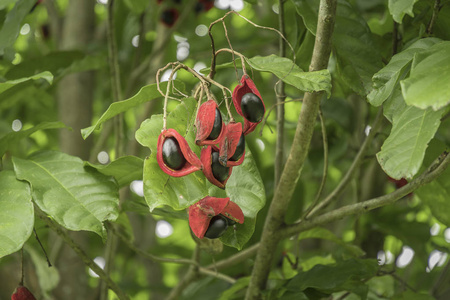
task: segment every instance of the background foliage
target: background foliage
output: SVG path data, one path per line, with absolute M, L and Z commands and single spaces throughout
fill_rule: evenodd
M 215 7 L 206 12 L 194 13 L 196 1 L 115 0 L 112 15 L 105 0 L 45 0 L 37 6 L 34 0 L 4 0 L 0 2 L 0 280 L 0 299 L 7 299 L 21 280 L 22 246 L 26 286 L 40 299 L 116 299 L 113 286 L 133 299 L 243 299 L 254 264 L 254 257 L 275 188 L 275 148 L 284 148 L 283 161 L 288 157 L 305 92 L 324 91 L 320 108 L 327 140 L 324 144 L 321 122 L 317 120 L 306 161 L 285 215 L 286 225 L 301 220 L 315 199 L 328 199 L 338 186 L 339 194 L 321 213 L 385 195 L 418 178 L 450 145 L 449 91 L 450 73 L 450 0 L 337 0 L 336 22 L 332 38 L 332 52 L 327 70 L 308 72 L 318 25 L 318 0 L 274 1 L 215 1 Z M 301 232 L 282 240 L 276 249 L 266 289 L 261 294 L 267 299 L 444 299 L 450 298 L 450 170 L 446 169 L 441 176 L 394 203 L 363 214 L 357 214 Z M 265 102 L 267 119 L 248 137 L 244 164 L 235 168 L 224 192 L 210 184 L 201 173 L 171 179 L 155 164 L 156 142 L 162 127 L 163 100 L 155 85 L 156 70 L 176 60 L 206 75 L 211 62 L 211 44 L 207 26 L 233 8 L 257 25 L 283 30 L 290 45 L 282 55 L 279 36 L 275 31 L 256 27 L 234 14 L 226 17 L 226 34 L 219 22 L 211 31 L 217 49 L 231 47 L 244 55 L 247 68 Z M 191 236 L 185 208 L 207 195 L 229 197 L 243 208 L 246 220 L 217 241 L 196 242 Z M 169 101 L 168 127 L 182 131 L 198 155 L 201 148 L 194 146 L 195 99 L 187 97 L 181 102 Z M 236 72 L 230 53 L 218 55 L 216 81 L 233 90 L 242 75 L 240 59 L 236 59 Z M 284 141 L 277 146 L 277 98 L 281 79 L 285 84 Z M 175 86 L 189 96 L 198 80 L 187 72 L 178 71 Z M 160 16 L 165 9 L 178 9 L 180 16 L 172 28 L 161 23 Z M 88 264 L 93 258 L 111 279 L 105 286 Z M 34 228 L 53 266 L 49 268 L 33 232 Z M 193 259 L 202 267 L 191 277 Z M 221 90 L 212 88 L 213 95 L 222 100 Z M 323 177 L 326 181 L 323 190 L 317 196 Z M 324 175 L 324 151 L 327 164 Z M 83 253 L 72 251 L 77 246 Z

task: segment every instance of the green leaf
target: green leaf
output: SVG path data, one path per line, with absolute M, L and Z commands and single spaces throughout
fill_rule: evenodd
M 13 45 L 17 37 L 18 37 L 23 19 L 28 15 L 31 9 L 36 2 L 36 0 L 23 0 L 17 2 L 13 9 L 8 13 L 4 22 L 0 30 L 0 55 L 4 55 L 4 49 Z
M 100 127 L 100 125 L 117 115 L 143 103 L 159 98 L 161 95 L 157 89 L 157 84 L 152 84 L 142 87 L 139 92 L 131 98 L 121 101 L 113 103 L 108 108 L 94 125 L 83 129 L 81 131 L 83 138 L 86 139 L 92 132 Z M 160 86 L 161 90 L 165 91 L 167 83 L 161 83 Z
M 240 250 L 251 237 L 255 229 L 256 218 L 258 213 L 264 206 L 266 201 L 264 184 L 251 152 L 248 147 L 246 149 L 244 162 L 239 166 L 233 167 L 232 173 L 226 185 L 225 191 L 227 196 L 241 208 L 244 214 L 245 219 L 243 224 L 236 224 L 236 230 L 233 228 L 228 229 L 224 235 L 220 239 L 225 244 L 236 248 Z
M 6 91 L 11 88 L 20 85 L 18 84 L 23 84 L 30 80 L 33 80 L 44 79 L 50 83 L 51 84 L 53 80 L 53 76 L 50 72 L 46 71 L 32 76 L 8 81 L 1 83 L 0 84 L 0 94 L 4 93 Z
M 299 241 L 304 239 L 311 238 L 315 238 L 328 240 L 333 242 L 341 246 L 342 246 L 355 256 L 361 256 L 365 254 L 365 252 L 358 247 L 357 246 L 346 243 L 342 240 L 338 238 L 335 234 L 327 229 L 319 227 L 317 227 L 310 230 L 303 232 L 299 234 L 298 239 Z
M 389 0 L 389 5 L 388 3 L 389 11 L 395 21 L 396 22 L 401 24 L 404 16 L 406 14 L 411 15 L 409 16 L 414 17 L 413 8 L 414 4 L 419 0 Z
M 379 71 L 372 77 L 373 85 L 373 89 L 368 96 L 368 101 L 374 106 L 379 106 L 391 95 L 401 79 L 409 72 L 410 66 L 415 54 L 425 50 L 437 43 L 441 42 L 441 40 L 434 38 L 425 38 L 417 41 L 401 52 L 393 56 L 387 65 Z
M 85 56 L 82 52 L 78 51 L 55 51 L 43 56 L 34 57 L 29 59 L 25 60 L 19 64 L 11 67 L 5 75 L 6 78 L 11 79 L 16 79 L 31 76 L 38 73 L 42 72 L 47 71 L 55 75 L 61 73 L 61 71 L 69 67 L 76 61 L 83 59 Z
M 422 52 L 415 55 L 412 68 L 410 73 L 410 77 L 400 82 L 405 102 L 409 105 L 413 105 L 423 109 L 431 107 L 436 111 L 450 103 L 450 90 L 447 85 L 450 81 L 450 42 L 446 41 L 437 44 Z
M 188 129 L 191 133 L 193 128 L 192 125 L 195 120 L 195 110 L 197 103 L 194 98 L 184 98 L 182 101 L 167 117 L 167 128 L 172 128 L 182 135 L 186 137 L 185 134 Z M 151 118 L 144 121 L 136 132 L 135 136 L 137 141 L 142 145 L 149 148 L 152 152 L 156 152 L 157 142 L 159 136 L 163 127 L 163 115 L 152 115 Z M 194 137 L 192 136 L 186 140 L 190 143 L 192 149 L 198 148 L 194 143 Z
M 29 255 L 34 265 L 40 288 L 42 292 L 46 298 L 50 298 L 50 292 L 55 288 L 56 288 L 60 280 L 60 275 L 59 277 L 58 269 L 54 267 L 49 267 L 46 258 L 41 253 L 37 251 L 32 247 L 26 244 L 24 248 Z
M 308 288 L 312 288 L 325 293 L 331 293 L 346 290 L 350 290 L 356 293 L 361 288 L 362 280 L 368 279 L 376 275 L 378 267 L 377 261 L 374 259 L 349 259 L 351 260 L 341 261 L 334 265 L 317 265 L 309 271 L 301 272 L 293 278 L 287 282 L 286 289 L 289 291 L 303 291 Z M 359 291 L 359 294 L 364 300 L 367 293 L 367 287 L 366 290 Z
M 96 169 L 96 170 L 105 175 L 112 176 L 117 180 L 119 187 L 122 187 L 129 184 L 135 180 L 142 180 L 143 168 L 144 161 L 140 158 L 135 156 L 123 156 L 110 163 L 106 165 L 94 164 L 87 162 L 85 164 Z
M 0 157 L 4 155 L 4 154 L 12 145 L 16 144 L 19 140 L 27 137 L 39 130 L 54 129 L 64 128 L 66 127 L 63 123 L 59 122 L 44 122 L 27 130 L 23 130 L 16 132 L 11 132 L 7 134 L 0 138 Z
M 377 158 L 383 170 L 391 177 L 395 179 L 399 179 L 403 178 L 410 179 L 418 172 L 423 160 L 428 143 L 432 139 L 440 124 L 440 119 L 444 111 L 434 111 L 431 109 L 423 110 L 412 106 L 408 106 L 400 113 L 393 117 L 393 126 L 390 134 L 377 154 Z
M 31 184 L 33 198 L 37 205 L 65 228 L 76 231 L 81 230 L 93 231 L 98 234 L 104 239 L 106 238 L 106 231 L 103 226 L 102 222 L 107 220 L 114 221 L 118 215 L 118 188 L 116 183 L 108 177 L 90 168 L 84 168 L 82 159 L 54 151 L 37 152 L 26 160 L 13 157 L 14 168 L 18 179 L 27 181 Z
M 305 72 L 292 62 L 294 61 L 287 58 L 277 56 L 273 54 L 265 57 L 257 56 L 246 60 L 251 67 L 259 71 L 268 72 L 272 73 L 285 82 L 303 91 L 309 92 L 320 91 L 326 91 L 329 98 L 331 91 L 331 76 L 328 70 L 323 70 L 312 72 Z
M 428 294 L 418 293 L 416 293 L 410 290 L 406 290 L 406 291 L 400 294 L 395 295 L 390 299 L 395 300 L 434 300 L 437 299 Z
M 345 0 L 339 0 L 337 6 L 335 26 L 333 34 L 333 48 L 337 63 L 338 78 L 357 93 L 364 96 L 370 91 L 372 83 L 371 79 L 374 73 L 378 71 L 382 66 L 381 56 L 374 42 L 369 28 L 362 15 Z M 295 6 L 298 14 L 303 18 L 305 25 L 312 34 L 316 35 L 319 2 L 312 0 L 292 0 Z
M 125 3 L 134 13 L 139 14 L 143 13 L 149 3 L 147 0 L 125 0 Z
M 144 160 L 144 172 L 143 176 L 144 186 L 144 196 L 151 212 L 156 208 L 166 205 L 176 210 L 181 210 L 186 208 L 208 195 L 208 191 L 205 182 L 205 178 L 202 173 L 198 171 L 183 177 L 172 177 L 162 171 L 159 166 L 156 160 L 156 151 Z
M 34 210 L 31 198 L 30 189 L 28 184 L 17 180 L 13 171 L 1 171 L 0 174 L 0 257 L 6 256 L 19 250 L 28 239 L 32 232 L 34 224 Z
M 235 299 L 235 297 L 234 296 L 248 286 L 250 281 L 250 277 L 246 276 L 248 277 L 242 277 L 237 280 L 233 285 L 222 293 L 218 299 L 219 300 L 224 300 Z
M 440 176 L 431 182 L 421 187 L 415 191 L 423 202 L 429 207 L 434 217 L 450 228 L 450 170 L 448 167 Z M 434 139 L 430 144 L 430 148 L 424 160 L 426 165 L 431 164 L 433 160 L 437 158 L 443 151 L 448 150 L 445 144 Z

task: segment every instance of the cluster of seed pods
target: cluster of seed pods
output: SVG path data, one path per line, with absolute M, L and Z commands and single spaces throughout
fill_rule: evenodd
M 245 135 L 251 133 L 262 120 L 265 112 L 265 106 L 260 94 L 252 80 L 245 74 L 241 80 L 239 85 L 234 89 L 232 97 L 235 108 L 238 114 L 244 117 L 244 124 L 233 122 L 225 124 L 218 106 L 214 100 L 209 100 L 200 105 L 196 118 L 195 125 L 197 129 L 195 143 L 202 148 L 200 158 L 194 153 L 183 136 L 173 129 L 167 129 L 162 131 L 158 139 L 157 150 L 157 161 L 161 169 L 170 176 L 179 177 L 201 170 L 209 181 L 220 188 L 224 189 L 234 167 L 243 163 L 245 156 Z M 207 196 L 189 208 L 189 222 L 192 230 L 197 237 L 218 238 L 225 232 L 227 227 L 236 223 L 243 223 L 244 217 L 242 212 L 238 205 L 226 198 L 216 198 Z M 207 228 L 216 228 L 212 232 Z M 222 230 L 218 230 L 219 226 Z

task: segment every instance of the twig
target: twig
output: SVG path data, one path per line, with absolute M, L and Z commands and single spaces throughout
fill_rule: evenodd
M 24 284 L 24 262 L 23 247 L 22 247 L 20 252 L 21 256 L 21 279 L 19 285 L 23 286 Z
M 382 108 L 380 108 L 370 130 L 369 134 L 364 141 L 359 150 L 349 169 L 342 179 L 337 187 L 309 213 L 307 217 L 314 215 L 320 210 L 326 207 L 329 203 L 335 199 L 342 193 L 349 183 L 353 177 L 354 173 L 361 164 L 363 160 L 364 156 L 377 132 L 382 120 L 383 116 L 382 112 Z
M 418 188 L 434 180 L 446 170 L 450 164 L 450 156 L 448 152 L 444 152 L 431 164 L 427 170 L 404 186 L 391 193 L 365 201 L 341 207 L 329 212 L 307 220 L 303 220 L 295 224 L 287 225 L 277 233 L 283 238 L 288 238 L 300 232 L 338 220 L 350 215 L 362 214 L 374 209 L 391 204 L 397 201 Z
M 398 50 L 398 44 L 399 40 L 398 35 L 398 28 L 399 24 L 397 22 L 393 21 L 393 25 L 392 42 L 392 55 L 393 55 L 397 54 Z
M 328 171 L 328 143 L 326 129 L 322 111 L 323 110 L 319 109 L 319 116 L 321 124 L 324 153 L 323 171 L 321 183 L 319 189 L 313 202 L 310 206 L 306 211 L 303 218 L 307 218 L 309 214 L 319 201 L 325 185 Z
M 433 35 L 432 34 L 433 27 L 437 19 L 438 15 L 439 12 L 442 7 L 440 4 L 440 0 L 435 0 L 432 16 L 429 23 L 427 27 L 426 33 L 429 35 Z
M 285 92 L 285 83 L 280 80 L 278 85 L 275 86 L 276 95 L 277 111 L 277 125 L 276 129 L 277 133 L 276 144 L 274 170 L 274 179 L 275 187 L 279 182 L 281 174 L 283 169 L 284 153 L 284 133 L 285 111 L 284 102 L 286 97 Z M 282 0 L 278 0 L 279 6 L 278 20 L 281 36 L 285 35 L 284 3 Z M 280 57 L 286 57 L 286 52 L 284 40 L 280 36 L 279 43 L 279 47 Z
M 35 237 L 42 250 L 47 261 L 48 267 L 52 267 L 52 265 L 47 254 L 45 249 L 42 244 L 38 236 L 35 228 L 33 228 L 33 231 L 35 235 Z
M 242 54 L 234 50 L 226 48 L 224 48 L 217 50 L 215 53 L 216 56 L 221 53 L 224 52 L 228 52 L 232 54 L 233 56 L 235 55 L 239 56 L 241 60 L 241 64 L 244 76 L 245 75 L 247 74 L 245 64 L 245 56 Z M 234 61 L 234 58 L 233 59 Z
M 264 289 L 272 263 L 276 247 L 281 237 L 278 232 L 283 225 L 287 208 L 294 191 L 292 187 L 295 185 L 299 177 L 308 152 L 320 103 L 324 91 L 321 92 L 305 93 L 304 99 L 291 149 L 279 182 L 276 188 L 266 219 L 262 234 L 260 247 L 259 247 L 246 296 L 246 300 L 260 299 L 260 291 Z M 334 24 L 337 0 L 321 0 L 319 6 L 318 23 L 313 54 L 309 70 L 312 71 L 326 69 L 331 51 L 331 40 Z
M 99 276 L 101 280 L 107 282 L 109 288 L 115 292 L 117 296 L 120 300 L 128 300 L 130 299 L 114 281 L 112 281 L 110 277 L 90 258 L 87 255 L 71 237 L 67 233 L 61 226 L 53 221 L 49 218 L 35 205 L 35 211 L 38 216 L 54 231 L 64 240 L 69 247 L 73 249 L 75 253 L 79 256 L 86 265 L 90 268 Z
M 250 258 L 255 255 L 260 245 L 260 243 L 258 243 L 254 245 L 244 250 L 243 250 L 232 256 L 224 259 L 208 266 L 205 268 L 212 270 L 214 269 L 219 270 L 227 268 L 240 263 Z

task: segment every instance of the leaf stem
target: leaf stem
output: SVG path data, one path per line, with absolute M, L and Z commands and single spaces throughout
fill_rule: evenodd
M 438 14 L 440 10 L 442 7 L 440 4 L 440 0 L 435 0 L 434 5 L 432 16 L 428 25 L 427 28 L 426 32 L 428 35 L 432 35 L 433 29 L 433 27 L 437 20 Z
M 47 261 L 48 267 L 52 267 L 52 265 L 46 252 L 46 251 L 41 242 L 35 228 L 33 228 L 33 231 L 36 239 L 45 256 Z

